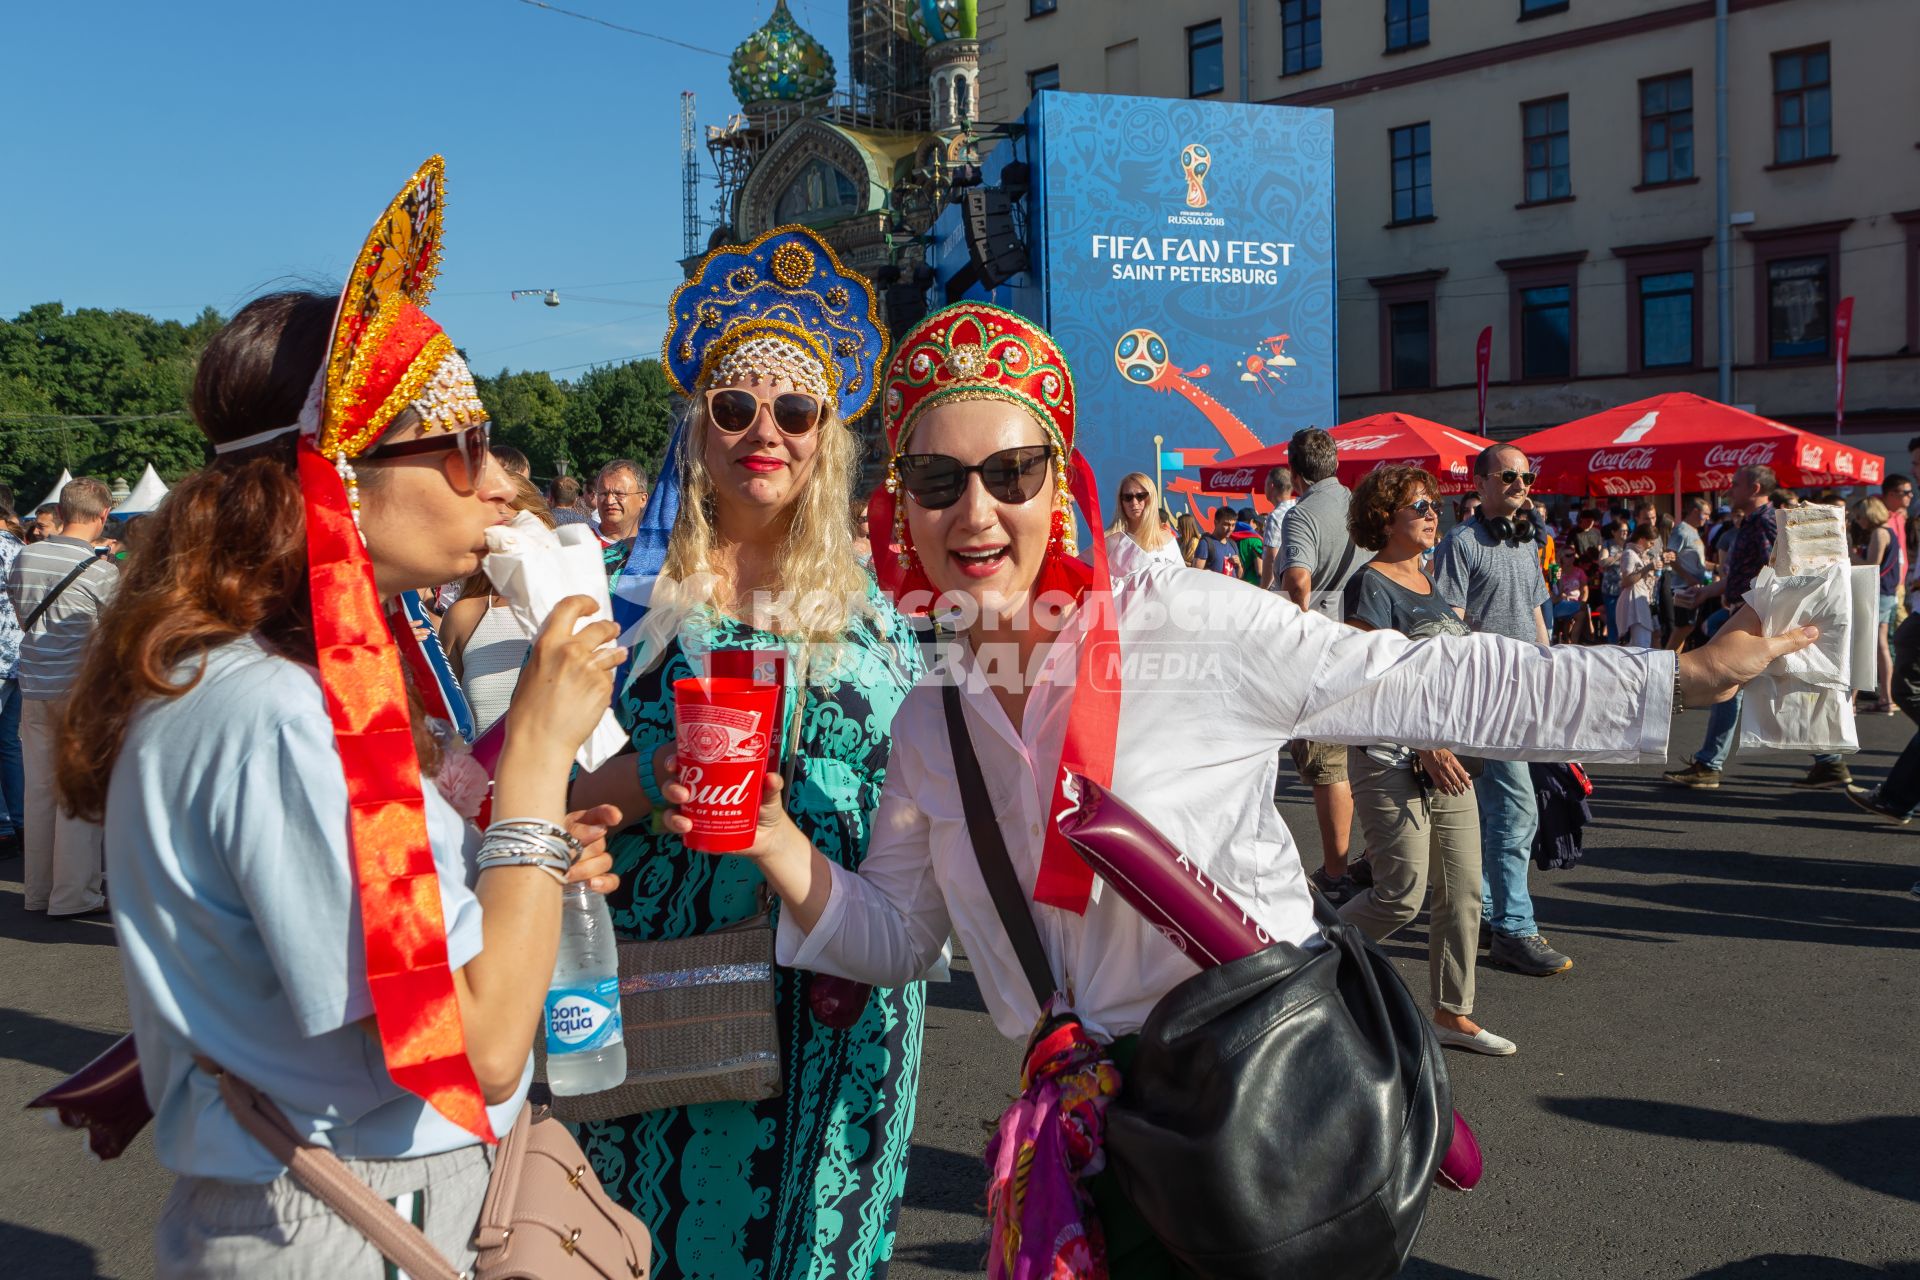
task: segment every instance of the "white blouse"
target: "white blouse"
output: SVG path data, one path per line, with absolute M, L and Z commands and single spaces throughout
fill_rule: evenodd
M 1545 648 L 1489 634 L 1412 641 L 1391 631 L 1362 632 L 1296 608 L 1287 598 L 1223 577 L 1144 558 L 1115 580 L 1114 595 L 1126 677 L 1111 791 L 1153 824 L 1280 941 L 1304 943 L 1318 936 L 1296 847 L 1273 802 L 1279 748 L 1291 738 L 1355 744 L 1391 741 L 1493 758 L 1638 762 L 1665 759 L 1675 671 L 1673 654 L 1609 646 Z M 957 673 L 972 741 L 1016 872 L 1031 896 L 1072 694 L 1077 644 L 1048 646 L 1018 732 L 986 683 L 993 669 L 958 643 L 906 698 L 892 724 L 892 753 L 867 855 L 857 874 L 834 865 L 828 904 L 810 934 L 782 912 L 778 938 L 779 962 L 888 986 L 911 981 L 936 960 L 950 931 L 962 941 L 998 1030 L 1014 1040 L 1028 1036 L 1040 1013 L 992 904 L 969 838 L 948 743 L 940 684 Z M 1161 996 L 1195 972 L 1193 964 L 1109 888 L 1081 915 L 1046 906 L 1031 906 L 1056 978 L 1089 1029 L 1112 1038 L 1137 1031 Z

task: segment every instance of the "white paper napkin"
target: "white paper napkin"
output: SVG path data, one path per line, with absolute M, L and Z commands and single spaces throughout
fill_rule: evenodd
M 595 612 L 580 621 L 575 631 L 595 621 L 612 621 L 604 562 L 597 536 L 587 524 L 570 524 L 551 531 L 529 513 L 521 512 L 508 524 L 486 530 L 489 552 L 482 564 L 495 589 L 506 599 L 511 615 L 529 640 L 538 634 L 557 603 L 571 595 L 584 595 L 595 601 Z M 593 770 L 624 748 L 626 737 L 610 707 L 575 756 L 582 769 Z
M 1813 646 L 1775 660 L 1746 690 L 1741 719 L 1741 746 L 1828 752 L 1858 751 L 1852 692 L 1853 593 L 1847 566 L 1837 564 L 1820 572 L 1781 578 L 1770 567 L 1763 569 L 1744 601 L 1759 617 L 1763 634 L 1774 635 L 1808 624 L 1819 626 L 1822 635 Z

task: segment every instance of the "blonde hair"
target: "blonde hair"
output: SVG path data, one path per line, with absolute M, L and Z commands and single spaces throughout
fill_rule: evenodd
M 1876 530 L 1886 525 L 1890 518 L 1888 510 L 1883 500 L 1876 496 L 1869 496 L 1854 503 L 1852 513 L 1856 521 L 1865 529 Z
M 1155 550 L 1171 541 L 1172 537 L 1160 519 L 1160 496 L 1156 485 L 1143 472 L 1132 472 L 1122 477 L 1115 491 L 1115 515 L 1107 530 L 1108 534 L 1124 534 L 1145 550 Z M 1118 496 L 1130 483 L 1136 481 L 1145 489 L 1148 499 L 1138 528 L 1130 528 L 1127 523 L 1126 511 Z
M 829 644 L 842 640 L 853 618 L 875 616 L 867 591 L 871 581 L 855 555 L 850 514 L 858 449 L 855 435 L 843 425 L 832 399 L 826 417 L 814 430 L 817 440 L 812 473 L 791 506 L 787 531 L 775 559 L 772 589 L 776 595 L 767 616 L 748 619 L 756 627 L 808 643 Z M 702 388 L 696 390 L 679 459 L 680 502 L 661 576 L 674 584 L 663 596 L 656 591 L 656 606 L 669 600 L 682 611 L 705 604 L 729 613 L 741 602 L 716 598 L 719 581 L 714 562 L 713 485 L 704 460 L 710 427 Z

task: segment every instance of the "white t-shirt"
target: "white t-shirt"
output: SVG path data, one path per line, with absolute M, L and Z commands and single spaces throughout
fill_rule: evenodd
M 1158 679 L 1132 679 L 1122 700 L 1112 792 L 1147 819 L 1278 940 L 1297 944 L 1319 937 L 1298 851 L 1272 800 L 1280 745 L 1293 738 L 1358 745 L 1388 741 L 1491 758 L 1637 762 L 1666 758 L 1675 655 L 1614 647 L 1543 647 L 1492 635 L 1442 636 L 1416 641 L 1391 631 L 1360 632 L 1232 579 L 1149 561 L 1113 582 L 1122 655 L 1161 665 Z M 945 725 L 942 672 L 958 671 L 971 737 L 1016 873 L 1031 895 L 1072 698 L 1077 646 L 1071 639 L 1049 646 L 1017 732 L 961 643 L 910 692 L 894 718 L 892 755 L 866 858 L 857 873 L 835 866 L 827 906 L 810 934 L 782 912 L 778 936 L 779 963 L 891 986 L 924 973 L 953 933 L 966 949 L 994 1024 L 1010 1039 L 1026 1038 L 1040 1013 L 981 876 L 965 820 Z M 1096 1034 L 1115 1037 L 1137 1031 L 1161 996 L 1195 973 L 1192 963 L 1109 886 L 1083 915 L 1035 906 L 1036 922 L 1056 976 L 1076 993 L 1076 1011 Z
M 349 1158 L 397 1158 L 448 1152 L 479 1141 L 394 1083 L 383 1066 L 379 1041 L 356 1024 L 374 1013 L 365 973 L 343 767 L 317 673 L 242 638 L 210 652 L 200 681 L 180 698 L 149 703 L 134 719 L 111 777 L 105 821 L 105 847 L 126 990 L 161 1163 L 177 1173 L 255 1183 L 274 1180 L 285 1169 L 242 1129 L 192 1055 L 201 1052 L 275 1098 L 302 1135 Z M 429 783 L 424 800 L 452 968 L 463 966 L 482 950 L 482 909 L 470 887 L 477 836 Z M 531 1055 L 515 1097 L 488 1109 L 496 1133 L 507 1132 L 531 1080 Z

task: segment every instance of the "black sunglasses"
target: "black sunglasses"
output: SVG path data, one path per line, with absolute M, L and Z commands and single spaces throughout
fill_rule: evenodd
M 1518 480 L 1530 487 L 1536 481 L 1536 473 L 1529 471 L 1518 471 L 1510 469 L 1496 473 L 1498 477 L 1504 484 L 1511 484 Z
M 1437 512 L 1438 504 L 1431 499 L 1423 498 L 1406 504 L 1404 509 L 1409 510 L 1422 517 Z
M 709 418 L 718 429 L 729 434 L 738 434 L 747 430 L 757 418 L 763 404 L 768 407 L 775 425 L 783 434 L 795 436 L 807 434 L 819 426 L 825 415 L 825 404 L 820 398 L 803 392 L 784 392 L 768 400 L 740 388 L 720 388 L 707 392 L 706 403 Z
M 477 487 L 488 463 L 490 454 L 490 420 L 483 419 L 476 423 L 447 432 L 437 432 L 409 441 L 378 445 L 361 456 L 360 462 L 377 462 L 400 457 L 419 455 L 455 448 L 460 449 L 473 486 Z
M 995 452 L 976 465 L 963 465 L 958 459 L 942 454 L 901 454 L 896 460 L 896 469 L 906 490 L 921 507 L 936 510 L 952 507 L 964 494 L 969 475 L 978 475 L 986 492 L 998 502 L 1020 505 L 1032 500 L 1046 485 L 1053 449 L 1047 445 L 1014 447 Z
M 1129 492 L 1122 492 L 1119 496 L 1120 501 L 1124 503 L 1145 503 L 1150 495 L 1143 491 L 1131 491 Z

